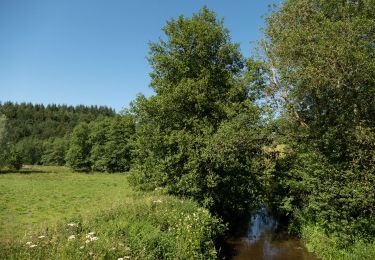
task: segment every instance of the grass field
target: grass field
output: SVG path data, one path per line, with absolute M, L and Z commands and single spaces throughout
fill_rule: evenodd
M 22 173 L 10 173 L 0 174 L 0 255 L 2 259 L 144 259 L 216 259 L 216 252 L 213 240 L 224 229 L 219 220 L 211 216 L 209 212 L 190 200 L 184 200 L 165 195 L 160 191 L 145 193 L 133 191 L 129 185 L 126 174 L 112 174 L 94 173 L 90 174 L 74 173 L 63 167 L 31 167 L 22 169 Z
M 0 240 L 8 239 L 21 238 L 31 231 L 36 229 L 40 229 L 63 220 L 78 216 L 87 217 L 94 214 L 103 209 L 109 208 L 114 206 L 130 196 L 133 192 L 130 188 L 125 174 L 106 174 L 100 173 L 96 174 L 72 173 L 67 168 L 59 167 L 29 167 L 23 169 L 23 173 L 14 173 L 0 174 Z

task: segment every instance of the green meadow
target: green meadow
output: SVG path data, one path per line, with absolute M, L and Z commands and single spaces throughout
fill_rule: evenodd
M 147 193 L 133 191 L 129 186 L 126 174 L 84 173 L 74 173 L 63 167 L 26 167 L 19 173 L 0 174 L 0 190 L 1 194 L 0 207 L 0 255 L 6 259 L 74 259 L 97 258 L 116 259 L 120 258 L 145 259 L 184 259 L 188 258 L 203 259 L 216 258 L 216 252 L 213 239 L 223 228 L 219 221 L 211 216 L 209 212 L 190 200 L 184 200 L 165 195 L 162 190 Z
M 92 174 L 74 173 L 63 167 L 40 167 L 23 168 L 22 173 L 0 174 L 0 194 L 1 198 L 0 205 L 0 239 L 5 239 L 20 238 L 26 235 L 31 230 L 38 228 L 42 228 L 60 221 L 81 215 L 87 217 L 96 213 L 102 209 L 110 208 L 114 206 L 130 196 L 133 192 L 129 187 L 125 174 L 110 174 L 97 173 Z

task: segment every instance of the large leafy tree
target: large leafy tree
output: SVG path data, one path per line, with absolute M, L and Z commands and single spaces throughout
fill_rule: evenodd
M 125 115 L 118 115 L 114 117 L 101 119 L 95 121 L 90 124 L 90 136 L 89 136 L 91 145 L 90 158 L 92 165 L 92 169 L 97 171 L 120 172 L 128 171 L 130 168 L 132 156 L 132 140 L 134 136 L 135 129 L 133 117 L 127 114 Z
M 374 118 L 375 112 L 375 1 L 371 0 L 330 1 L 324 0 L 288 0 L 269 17 L 266 32 L 265 53 L 267 57 L 270 70 L 271 94 L 284 105 L 283 118 L 280 122 L 290 122 L 279 129 L 285 136 L 278 141 L 289 143 L 289 154 L 277 163 L 278 182 L 282 188 L 276 193 L 286 195 L 281 199 L 283 208 L 291 212 L 302 210 L 306 219 L 320 225 L 328 232 L 334 232 L 349 237 L 357 235 L 368 237 L 374 235 L 375 193 L 374 187 L 375 175 L 375 122 Z
M 223 21 L 217 18 L 215 14 L 205 7 L 201 11 L 190 18 L 181 16 L 168 22 L 164 28 L 165 40 L 150 44 L 149 60 L 153 70 L 151 74 L 151 86 L 156 94 L 149 98 L 140 96 L 132 106 L 136 116 L 137 139 L 135 143 L 136 165 L 132 179 L 143 188 L 153 188 L 164 185 L 170 193 L 193 198 L 216 213 L 228 218 L 234 211 L 239 216 L 257 203 L 256 194 L 258 190 L 255 176 L 260 166 L 255 159 L 261 152 L 262 137 L 257 134 L 260 127 L 260 109 L 253 103 L 255 95 L 248 87 L 257 82 L 256 68 L 245 77 L 246 61 L 240 53 L 238 44 L 231 43 L 229 32 L 223 25 Z
M 77 171 L 82 171 L 87 172 L 91 170 L 91 166 L 90 155 L 91 145 L 89 141 L 89 128 L 87 123 L 79 123 L 74 129 L 71 135 L 70 139 L 69 148 L 66 155 L 66 162 L 68 166 Z
M 62 137 L 60 138 L 52 138 L 46 141 L 45 143 L 45 147 L 46 147 L 43 155 L 41 159 L 42 164 L 45 165 L 65 165 L 66 161 L 65 160 L 65 155 L 68 148 L 69 141 L 67 137 Z

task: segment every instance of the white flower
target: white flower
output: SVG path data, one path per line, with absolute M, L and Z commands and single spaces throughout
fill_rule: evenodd
M 92 240 L 88 239 L 84 242 L 87 244 L 91 242 L 91 241 Z
M 124 256 L 124 259 L 130 259 L 132 257 L 128 256 Z
M 30 248 L 38 247 L 37 246 L 36 244 L 32 244 L 31 246 L 30 244 Z
M 152 202 L 157 203 L 161 203 L 163 202 L 159 199 L 155 201 Z
M 90 232 L 86 235 L 92 236 L 96 233 L 94 232 Z
M 27 244 L 25 245 L 31 245 L 33 243 L 29 241 L 25 243 Z
M 81 250 L 84 249 L 84 246 L 81 246 L 80 248 Z
M 121 257 L 116 260 L 124 260 L 124 258 L 121 258 Z
M 42 235 L 37 238 L 41 239 L 46 238 L 44 237 L 46 236 Z
M 75 235 L 72 235 L 68 237 L 68 240 L 72 240 L 76 238 Z
M 99 239 L 98 237 L 93 237 L 92 236 L 91 241 L 95 241 Z
M 78 227 L 78 224 L 74 223 L 68 223 L 67 226 L 72 227 Z

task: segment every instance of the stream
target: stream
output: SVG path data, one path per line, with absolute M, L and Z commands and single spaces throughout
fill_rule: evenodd
M 246 232 L 229 238 L 226 242 L 231 249 L 231 259 L 236 260 L 249 260 L 253 259 L 258 260 L 315 260 L 319 259 L 314 254 L 307 251 L 300 239 L 288 236 L 286 232 L 279 228 L 279 223 L 270 216 L 266 208 L 260 207 L 252 216 Z

